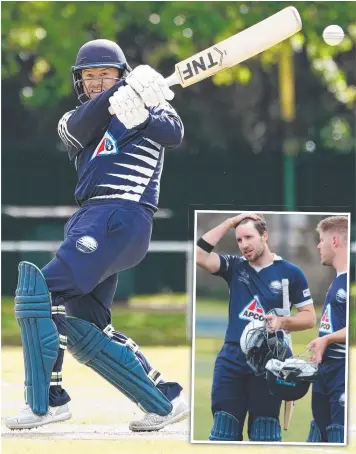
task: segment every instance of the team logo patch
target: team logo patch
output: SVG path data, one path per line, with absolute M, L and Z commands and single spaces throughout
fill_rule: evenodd
M 320 324 L 319 332 L 326 333 L 332 333 L 333 331 L 331 313 L 331 308 L 330 304 L 328 304 L 325 309 L 322 316 Z
M 113 136 L 107 131 L 99 143 L 94 152 L 91 158 L 91 160 L 97 156 L 105 156 L 109 155 L 118 154 L 119 152 L 118 145 L 117 147 L 117 142 Z
M 269 285 L 269 287 L 272 293 L 277 294 L 281 294 L 282 292 L 282 283 L 280 281 L 276 280 L 274 281 L 272 281 Z
M 247 271 L 243 270 L 239 273 L 238 279 L 239 281 L 244 283 L 248 285 L 249 283 L 249 275 Z
M 264 319 L 265 313 L 258 296 L 254 296 L 254 297 L 245 307 L 240 313 L 239 316 L 240 319 L 251 321 L 254 320 L 258 320 L 263 321 Z
M 98 245 L 97 241 L 92 237 L 88 236 L 84 236 L 79 238 L 76 242 L 76 247 L 80 252 L 87 253 L 91 253 L 95 251 L 97 249 Z
M 336 299 L 338 303 L 342 303 L 344 304 L 346 303 L 347 295 L 346 291 L 342 288 L 341 288 L 337 291 L 336 295 Z
M 303 296 L 306 297 L 310 297 L 311 295 L 310 289 L 308 288 L 304 290 L 303 291 Z
M 342 393 L 339 399 L 339 403 L 343 408 L 345 405 L 345 393 Z

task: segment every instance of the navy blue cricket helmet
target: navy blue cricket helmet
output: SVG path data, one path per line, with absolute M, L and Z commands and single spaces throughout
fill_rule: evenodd
M 78 96 L 79 102 L 85 102 L 88 98 L 84 91 L 82 75 L 82 70 L 90 68 L 104 68 L 113 67 L 119 69 L 120 74 L 118 80 L 127 76 L 131 69 L 122 50 L 115 42 L 104 39 L 97 39 L 88 42 L 81 47 L 78 52 L 75 64 L 72 68 L 73 80 L 74 88 Z
M 270 394 L 278 396 L 281 400 L 292 401 L 298 400 L 305 396 L 309 389 L 311 383 L 317 380 L 319 374 L 318 365 L 313 363 L 309 360 L 305 361 L 298 357 L 290 357 L 284 361 L 280 361 L 273 359 L 266 364 L 267 374 L 266 373 L 267 384 Z

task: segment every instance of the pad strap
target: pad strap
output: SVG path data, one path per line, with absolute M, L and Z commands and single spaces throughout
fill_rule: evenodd
M 78 361 L 86 365 L 94 370 L 114 386 L 122 392 L 131 400 L 140 406 L 145 411 L 151 413 L 155 413 L 161 416 L 167 416 L 172 410 L 172 404 L 161 392 L 154 384 L 151 377 L 148 377 L 141 363 L 135 355 L 138 346 L 129 338 L 124 345 L 111 338 L 92 323 L 73 317 L 67 317 L 68 350 Z

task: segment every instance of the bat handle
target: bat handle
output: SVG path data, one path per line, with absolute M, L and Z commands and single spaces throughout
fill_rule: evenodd
M 177 73 L 173 73 L 173 74 L 166 78 L 167 85 L 170 87 L 174 85 L 180 84 L 180 82 L 176 74 Z

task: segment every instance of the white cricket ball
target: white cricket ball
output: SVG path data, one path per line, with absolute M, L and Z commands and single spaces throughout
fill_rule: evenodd
M 324 29 L 323 34 L 323 38 L 325 42 L 326 43 L 331 46 L 335 46 L 339 44 L 343 41 L 344 36 L 344 32 L 342 28 L 340 26 L 336 25 L 329 25 Z

